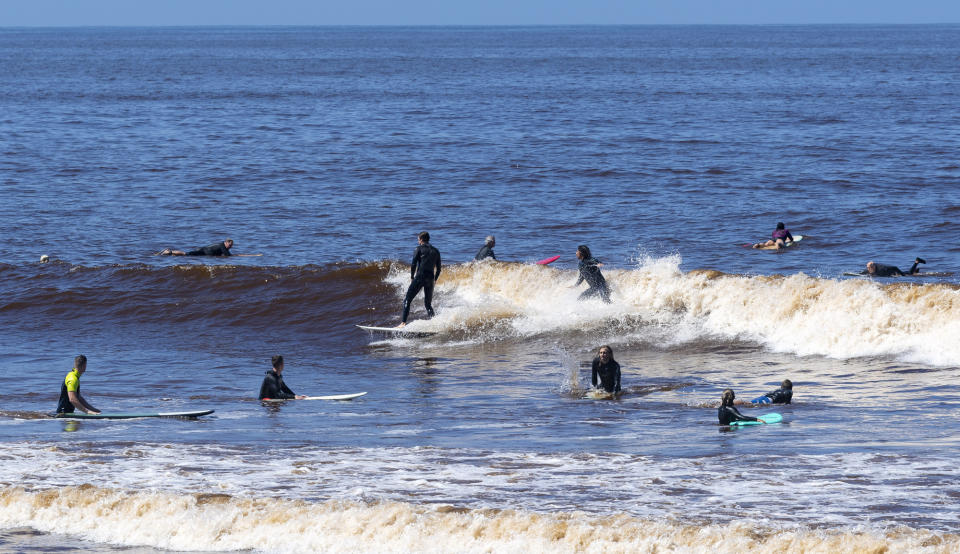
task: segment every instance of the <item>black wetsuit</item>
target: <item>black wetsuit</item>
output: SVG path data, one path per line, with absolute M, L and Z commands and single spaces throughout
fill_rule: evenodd
M 296 397 L 295 393 L 287 387 L 282 378 L 282 376 L 272 369 L 267 371 L 260 390 L 259 397 L 261 400 L 266 398 L 273 399 L 292 399 Z
M 879 277 L 889 277 L 913 275 L 919 273 L 918 268 L 920 262 L 915 261 L 908 273 L 904 273 L 898 267 L 884 264 L 875 263 L 875 270 L 873 274 L 866 270 L 862 271 L 861 274 L 869 275 Z
M 411 264 L 411 283 L 408 288 L 403 304 L 402 321 L 406 322 L 409 316 L 410 304 L 422 288 L 424 292 L 424 302 L 427 313 L 431 318 L 434 314 L 432 303 L 433 287 L 441 272 L 441 257 L 439 251 L 428 243 L 419 245 L 416 249 Z
M 61 392 L 56 413 L 75 413 L 75 407 L 69 398 L 69 396 L 65 381 L 61 385 Z M 76 393 L 79 395 L 80 391 L 78 382 Z
M 591 258 L 580 260 L 578 264 L 579 276 L 575 286 L 580 284 L 585 280 L 590 287 L 580 295 L 578 300 L 584 300 L 598 295 L 602 298 L 604 302 L 610 303 L 609 289 L 598 265 L 600 262 L 595 258 Z
M 788 389 L 785 389 L 781 387 L 764 395 L 763 396 L 769 399 L 771 404 L 790 404 L 792 399 L 792 388 Z
M 592 364 L 592 377 L 591 382 L 595 388 L 598 384 L 598 376 L 601 387 L 608 393 L 617 392 L 621 391 L 621 369 L 618 362 L 611 360 L 605 364 L 602 363 L 599 357 L 594 357 Z
M 229 249 L 222 241 L 221 243 L 208 246 L 187 252 L 186 255 L 191 256 L 231 256 Z
M 759 419 L 741 414 L 737 408 L 731 405 L 721 405 L 718 409 L 718 417 L 720 425 L 728 425 L 732 422 L 737 421 L 759 421 Z
M 494 254 L 493 247 L 488 245 L 483 246 L 475 256 L 475 260 L 479 261 L 489 257 L 489 258 L 496 259 Z

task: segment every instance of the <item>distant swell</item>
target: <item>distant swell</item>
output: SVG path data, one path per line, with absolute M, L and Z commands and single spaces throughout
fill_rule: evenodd
M 694 551 L 754 551 L 881 552 L 888 551 L 946 553 L 960 549 L 960 537 L 901 526 L 881 532 L 865 530 L 834 531 L 805 528 L 779 528 L 742 522 L 697 526 L 619 515 L 599 517 L 576 512 L 537 513 L 520 510 L 473 509 L 444 505 L 428 507 L 399 502 L 365 503 L 346 501 L 307 502 L 266 498 L 244 498 L 221 494 L 177 494 L 154 492 L 133 492 L 84 486 L 33 491 L 11 486 L 0 490 L 0 527 L 29 527 L 50 533 L 68 532 L 94 542 L 193 551 L 229 551 L 253 549 L 268 552 L 634 552 L 667 550 Z

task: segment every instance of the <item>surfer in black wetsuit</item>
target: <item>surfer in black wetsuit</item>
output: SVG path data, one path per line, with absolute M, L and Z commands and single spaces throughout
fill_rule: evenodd
M 754 421 L 764 423 L 762 420 L 741 414 L 738 409 L 734 406 L 735 394 L 732 389 L 725 389 L 722 394 L 722 400 L 721 405 L 718 409 L 718 417 L 720 425 L 728 425 L 732 422 L 739 421 Z
M 579 245 L 576 254 L 578 261 L 579 278 L 573 287 L 580 285 L 585 280 L 590 287 L 578 297 L 578 300 L 584 300 L 596 296 L 600 296 L 605 303 L 611 303 L 610 295 L 608 286 L 600 270 L 602 263 L 592 256 L 590 249 L 585 245 Z
M 430 234 L 425 231 L 418 234 L 418 244 L 411 263 L 411 283 L 408 288 L 403 304 L 402 321 L 398 327 L 405 326 L 409 315 L 410 305 L 412 301 L 422 288 L 424 292 L 424 303 L 428 316 L 433 317 L 432 298 L 434 285 L 441 272 L 441 257 L 439 251 L 430 244 Z
M 866 264 L 866 270 L 860 273 L 862 274 L 878 277 L 888 277 L 914 275 L 919 273 L 918 265 L 927 263 L 924 259 L 917 257 L 914 262 L 908 273 L 902 272 L 898 267 L 889 265 L 880 264 L 870 261 Z
M 283 381 L 282 374 L 284 363 L 282 355 L 276 355 L 272 357 L 272 369 L 266 372 L 259 394 L 259 400 L 270 399 L 274 400 L 297 399 L 305 399 L 306 395 L 296 395 Z
M 475 256 L 475 260 L 478 261 L 488 258 L 496 260 L 496 258 L 493 249 L 495 245 L 495 237 L 491 235 L 486 237 L 485 244 L 479 251 Z
M 189 251 L 185 251 L 168 248 L 166 248 L 157 253 L 157 255 L 194 256 L 231 256 L 230 249 L 234 245 L 234 241 L 228 238 L 221 242 L 213 245 L 207 246 Z
M 792 400 L 792 380 L 786 379 L 782 381 L 780 388 L 767 393 L 748 402 L 736 401 L 735 404 L 790 404 Z
M 598 387 L 598 377 L 600 386 L 607 393 L 621 392 L 621 369 L 619 363 L 614 360 L 611 347 L 605 344 L 599 348 L 597 356 L 592 360 L 592 376 L 591 381 L 594 388 Z

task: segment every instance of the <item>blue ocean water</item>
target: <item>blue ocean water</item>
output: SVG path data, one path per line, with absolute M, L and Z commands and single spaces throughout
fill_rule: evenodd
M 638 549 L 672 540 L 685 524 L 720 534 L 719 544 L 693 537 L 675 548 L 807 547 L 949 551 L 958 545 L 956 464 L 960 317 L 958 224 L 960 25 L 925 26 L 280 27 L 0 29 L 0 397 L 1 493 L 0 542 L 14 549 L 65 545 L 80 536 L 92 550 L 130 545 L 173 550 L 560 551 Z M 412 327 L 439 333 L 426 340 L 384 339 L 352 326 L 397 324 L 417 231 L 429 230 L 445 264 L 430 322 L 416 299 Z M 216 409 L 214 416 L 195 421 L 66 422 L 46 419 L 75 354 L 91 358 L 83 394 L 104 411 Z M 775 388 L 784 377 L 796 382 L 795 404 L 779 407 L 786 424 L 733 431 L 715 424 L 720 391 L 731 386 L 745 399 Z M 287 380 L 299 394 L 369 391 L 355 402 L 262 405 L 254 399 L 272 353 L 287 357 Z M 617 401 L 585 401 L 593 352 L 606 342 L 623 366 L 625 395 Z M 613 303 L 577 302 L 574 250 L 589 244 L 613 288 Z M 249 258 L 201 259 L 150 255 L 166 246 L 188 249 L 228 238 Z M 928 276 L 878 280 L 846 276 L 871 260 L 907 268 L 918 255 Z M 743 247 L 768 237 L 778 221 L 805 239 L 781 253 Z M 469 263 L 487 235 L 496 234 L 498 263 Z M 296 525 L 287 544 L 270 542 L 280 512 Z M 109 517 L 76 519 L 76 507 L 109 506 Z M 603 529 L 619 513 L 623 537 L 610 543 Z M 464 535 L 458 514 L 473 518 L 484 532 Z M 528 263 L 557 253 L 562 257 L 546 268 Z

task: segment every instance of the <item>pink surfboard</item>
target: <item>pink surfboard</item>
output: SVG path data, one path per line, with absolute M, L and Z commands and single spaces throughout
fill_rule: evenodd
M 558 255 L 556 256 L 555 256 L 540 260 L 536 262 L 536 264 L 541 265 L 546 265 L 551 263 L 555 261 L 561 257 Z

